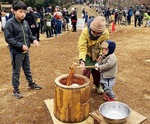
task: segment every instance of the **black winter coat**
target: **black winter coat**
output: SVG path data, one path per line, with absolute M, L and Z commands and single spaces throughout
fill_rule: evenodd
M 30 43 L 34 41 L 35 39 L 36 41 L 36 37 L 33 36 L 28 24 L 27 21 L 23 20 L 21 21 L 23 22 L 19 22 L 15 17 L 13 17 L 7 21 L 5 26 L 4 33 L 5 41 L 9 44 L 10 52 L 13 53 L 21 53 L 23 52 L 22 47 L 24 45 L 28 46 L 29 47 L 30 47 Z

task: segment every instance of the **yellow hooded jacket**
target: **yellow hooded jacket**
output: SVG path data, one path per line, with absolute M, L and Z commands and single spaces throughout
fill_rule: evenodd
M 78 45 L 79 59 L 79 60 L 81 59 L 85 61 L 86 61 L 86 56 L 87 54 L 90 58 L 91 56 L 91 52 L 89 48 L 92 46 L 94 46 L 94 45 L 102 43 L 104 41 L 109 39 L 109 31 L 106 29 L 105 29 L 100 37 L 96 40 L 91 40 L 89 35 L 88 28 L 89 27 L 85 27 L 82 31 L 82 32 L 79 38 Z M 100 51 L 99 52 L 100 54 Z
M 144 19 L 146 20 L 150 20 L 150 15 L 149 17 L 148 13 L 144 13 Z

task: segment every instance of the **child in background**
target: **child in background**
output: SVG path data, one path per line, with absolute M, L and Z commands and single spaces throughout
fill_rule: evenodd
M 4 30 L 6 22 L 9 20 L 9 15 L 8 17 L 5 9 L 3 9 L 2 11 L 1 9 L 1 14 L 0 19 L 1 17 L 2 30 Z
M 112 13 L 110 17 L 110 22 L 108 23 L 112 23 L 114 21 L 115 17 L 113 13 Z
M 62 21 L 62 30 L 65 31 L 66 31 L 66 25 L 67 23 L 65 18 L 63 18 Z
M 52 26 L 51 22 L 52 18 L 52 14 L 48 12 L 47 11 L 46 9 L 45 12 L 44 19 L 43 20 L 45 21 L 45 25 L 46 37 L 48 38 L 52 37 Z
M 150 26 L 150 15 L 148 15 L 148 12 L 145 12 L 144 15 L 144 20 L 146 20 L 145 26 L 144 27 Z M 149 11 L 149 10 L 148 9 L 148 11 Z
M 116 46 L 115 42 L 109 40 L 105 40 L 107 41 L 102 42 L 101 46 L 102 50 L 102 56 L 100 61 L 95 64 L 97 70 L 98 69 L 101 73 L 100 84 L 101 88 L 102 86 L 101 93 L 103 93 L 103 99 L 106 101 L 112 101 L 116 100 L 116 98 L 112 88 L 115 84 L 115 79 L 117 71 L 117 59 L 114 53 Z
M 12 80 L 13 92 L 12 94 L 18 99 L 23 98 L 23 95 L 20 93 L 19 88 L 20 83 L 19 78 L 20 78 L 20 74 L 21 66 L 23 70 L 26 78 L 28 82 L 28 88 L 30 89 L 34 89 L 38 90 L 42 88 L 42 87 L 38 85 L 32 80 L 32 76 L 30 68 L 30 63 L 29 54 L 30 42 L 33 42 L 33 44 L 38 46 L 39 44 L 36 38 L 32 34 L 29 26 L 27 22 L 27 21 L 24 20 L 26 13 L 26 7 L 25 3 L 21 1 L 16 1 L 18 2 L 14 2 L 14 3 L 12 6 L 14 14 L 14 16 L 6 22 L 6 24 L 4 30 L 4 34 L 6 42 L 9 44 L 10 53 L 12 64 Z
M 84 16 L 85 20 L 85 26 L 87 26 L 88 19 L 89 17 L 88 18 L 88 14 L 89 13 L 85 12 L 85 18 Z
M 57 33 L 55 31 L 56 21 L 55 17 L 52 15 L 51 26 L 52 36 L 53 36 Z

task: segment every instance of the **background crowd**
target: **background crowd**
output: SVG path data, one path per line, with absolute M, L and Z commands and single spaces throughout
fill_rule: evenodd
M 58 35 L 62 35 L 63 31 L 69 31 L 69 23 L 71 23 L 72 27 L 71 31 L 76 32 L 77 30 L 77 22 L 78 18 L 77 13 L 78 10 L 75 8 L 71 8 L 71 12 L 68 12 L 67 8 L 63 8 L 59 6 L 53 6 L 49 3 L 47 7 L 40 7 L 42 8 L 38 9 L 35 7 L 27 7 L 26 18 L 24 19 L 28 22 L 32 32 L 34 36 L 36 36 L 38 41 L 40 41 L 40 32 L 41 34 L 45 33 L 46 34 L 45 38 L 55 37 L 53 36 L 58 37 Z M 134 25 L 135 27 L 139 26 L 144 25 L 145 27 L 150 26 L 150 10 L 145 4 L 139 5 L 136 4 L 134 7 L 129 7 L 113 8 L 109 7 L 107 8 L 103 8 L 99 6 L 95 6 L 95 10 L 101 15 L 105 17 L 108 26 L 109 25 L 113 22 L 116 24 L 123 25 L 130 25 L 131 23 L 131 19 L 133 16 L 134 20 Z M 13 12 L 12 11 L 8 13 L 5 9 L 1 9 L 0 22 L 0 33 L 3 29 L 4 30 L 6 22 L 13 16 Z M 87 13 L 85 8 L 83 7 L 82 12 L 82 17 L 85 21 L 85 27 L 90 17 L 92 16 L 88 16 L 88 13 Z M 146 20 L 146 24 L 143 24 L 144 20 Z M 83 4 L 83 6 L 86 6 L 86 4 Z

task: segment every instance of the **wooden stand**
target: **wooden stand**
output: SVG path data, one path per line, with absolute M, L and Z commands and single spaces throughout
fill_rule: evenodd
M 67 86 L 66 84 L 67 76 L 69 75 L 63 75 L 55 79 L 55 84 L 54 101 L 54 114 L 57 119 L 63 122 L 72 123 L 76 122 L 80 122 L 88 118 L 90 110 L 90 85 L 89 87 L 90 80 L 84 76 L 76 74 L 75 74 L 73 78 L 72 84 L 77 84 L 77 86 L 75 85 L 74 87 L 73 85 Z
M 107 123 L 106 123 L 104 119 L 101 114 L 100 114 L 98 110 L 96 110 L 94 111 L 88 114 L 90 114 L 90 115 L 87 119 L 81 122 L 75 123 L 72 124 L 109 124 Z M 127 122 L 123 124 L 140 124 L 146 120 L 148 118 L 144 116 L 137 112 L 132 109 L 131 108 L 131 113 L 127 120 Z M 47 108 L 48 108 L 49 111 L 52 119 L 53 120 L 53 124 L 71 124 L 69 123 L 65 123 L 59 120 L 55 117 L 53 113 L 55 112 L 53 112 L 54 108 L 53 109 L 54 105 L 54 99 L 48 99 L 44 100 L 45 103 Z
M 132 109 L 131 110 L 130 116 L 127 118 L 126 122 L 122 123 L 125 124 L 142 124 L 142 122 L 143 122 L 148 118 L 144 116 L 137 112 Z M 95 121 L 96 119 L 96 123 L 93 124 L 108 124 L 100 113 L 99 110 L 97 110 L 93 111 L 91 114 L 90 112 L 90 116 L 92 116 Z

